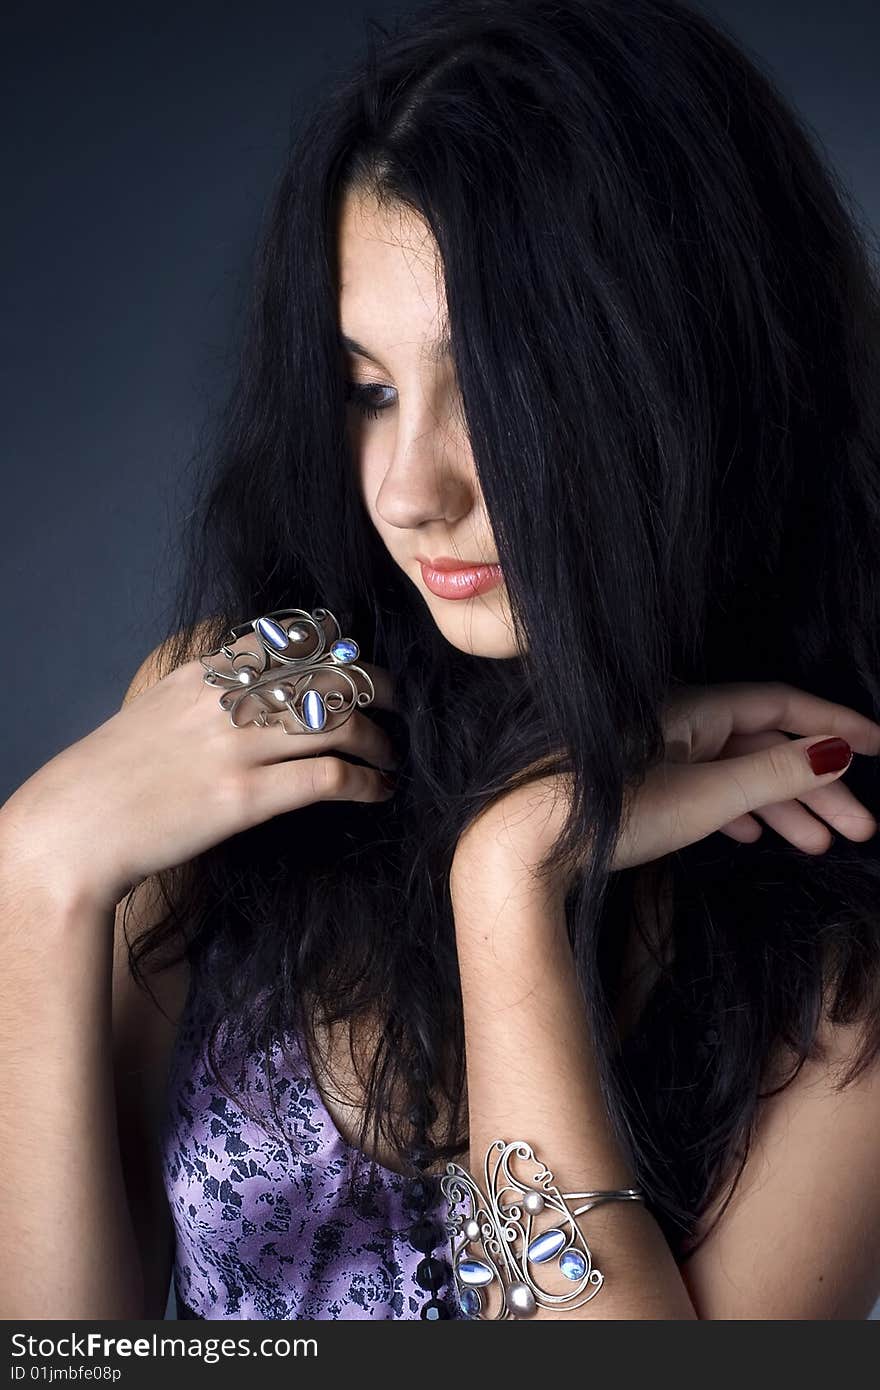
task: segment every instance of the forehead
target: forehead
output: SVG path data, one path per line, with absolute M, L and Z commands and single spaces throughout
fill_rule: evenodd
M 399 203 L 381 207 L 367 195 L 347 193 L 341 202 L 338 220 L 338 246 L 340 318 L 345 329 L 358 338 L 378 319 L 406 323 L 427 328 L 445 313 L 442 263 L 434 237 L 424 220 Z

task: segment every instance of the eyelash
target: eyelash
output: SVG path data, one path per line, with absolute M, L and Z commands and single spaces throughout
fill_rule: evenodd
M 346 403 L 351 402 L 363 416 L 373 419 L 377 418 L 383 411 L 389 409 L 393 402 L 388 402 L 380 406 L 373 406 L 366 404 L 367 395 L 370 391 L 379 390 L 393 390 L 378 383 L 362 385 L 350 381 L 346 383 L 345 396 Z

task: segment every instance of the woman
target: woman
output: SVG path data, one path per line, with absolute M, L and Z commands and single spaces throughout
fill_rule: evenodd
M 18 1040 L 2 1093 L 12 1167 L 3 1222 L 17 1266 L 0 1277 L 6 1316 L 160 1317 L 172 1266 L 181 1315 L 202 1318 L 865 1318 L 878 1293 L 878 861 L 873 780 L 879 751 L 877 289 L 851 208 L 790 109 L 729 36 L 674 0 L 440 0 L 371 44 L 298 136 L 267 223 L 241 372 L 204 479 L 170 638 L 143 663 L 118 714 L 34 774 L 0 811 L 5 914 L 3 1031 Z M 502 1146 L 513 1193 L 490 1192 Z M 111 1014 L 109 924 L 116 912 Z

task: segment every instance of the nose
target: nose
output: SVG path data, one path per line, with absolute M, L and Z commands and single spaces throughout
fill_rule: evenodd
M 450 525 L 458 521 L 471 510 L 475 502 L 473 470 L 469 462 L 439 445 L 436 439 L 426 435 L 395 450 L 378 492 L 375 504 L 377 512 L 389 525 L 405 529 L 413 529 L 431 521 L 441 520 Z

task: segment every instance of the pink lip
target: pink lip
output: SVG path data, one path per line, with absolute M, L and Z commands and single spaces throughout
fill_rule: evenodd
M 420 561 L 423 580 L 427 588 L 436 595 L 448 599 L 467 599 L 496 587 L 503 578 L 500 565 L 495 564 L 470 566 L 462 566 L 460 561 L 451 562 L 445 556 L 430 564 Z
M 446 571 L 451 570 L 470 570 L 483 567 L 490 562 L 464 561 L 459 558 L 446 556 L 427 557 L 417 554 L 414 558 L 432 570 Z

